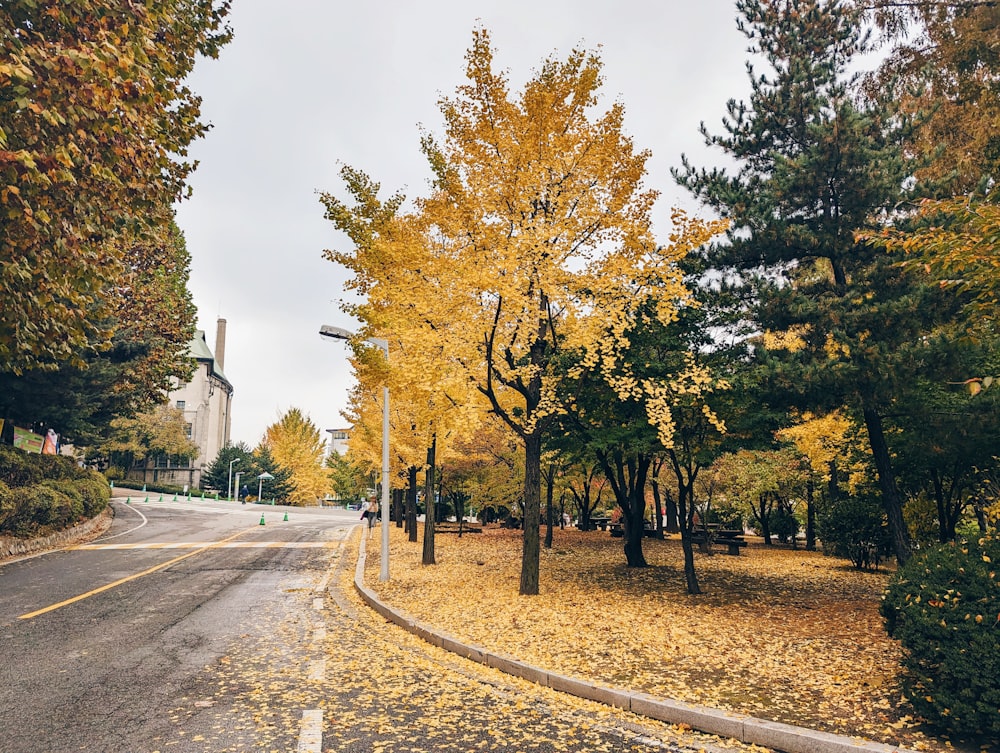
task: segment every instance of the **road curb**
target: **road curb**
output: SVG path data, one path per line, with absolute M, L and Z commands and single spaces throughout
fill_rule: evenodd
M 670 699 L 663 699 L 625 689 L 599 685 L 583 679 L 570 677 L 547 671 L 511 657 L 493 653 L 481 647 L 464 644 L 453 637 L 415 620 L 381 601 L 376 594 L 364 585 L 366 546 L 362 536 L 355 572 L 354 585 L 358 594 L 367 605 L 386 619 L 431 644 L 481 664 L 495 668 L 507 674 L 580 698 L 631 711 L 636 714 L 668 723 L 685 725 L 695 730 L 734 739 L 787 753 L 917 753 L 908 749 L 862 739 L 822 732 L 745 715 Z

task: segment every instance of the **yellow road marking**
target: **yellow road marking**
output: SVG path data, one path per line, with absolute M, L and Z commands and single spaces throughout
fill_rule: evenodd
M 30 619 L 85 599 L 116 587 L 166 568 L 178 562 L 208 550 L 215 548 L 257 528 L 249 528 L 224 539 L 219 542 L 213 542 L 194 551 L 179 556 L 146 570 L 118 580 L 72 598 L 26 614 L 20 615 L 18 619 Z

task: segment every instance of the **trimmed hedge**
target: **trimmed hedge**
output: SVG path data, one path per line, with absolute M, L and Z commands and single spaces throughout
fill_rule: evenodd
M 65 528 L 102 512 L 109 505 L 110 489 L 101 475 L 91 470 L 80 468 L 70 459 L 58 456 L 29 454 L 10 446 L 0 446 L 0 533 L 26 538 L 41 535 Z
M 997 576 L 997 564 L 1000 560 L 1000 538 L 992 536 L 976 540 L 940 545 L 913 557 L 897 574 L 886 591 L 881 610 L 889 635 L 899 639 L 905 651 L 903 681 L 913 709 L 934 725 L 956 734 L 991 739 L 1000 738 L 1000 580 Z

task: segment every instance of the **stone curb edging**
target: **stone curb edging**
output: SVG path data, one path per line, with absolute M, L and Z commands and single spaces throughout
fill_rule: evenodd
M 42 552 L 61 548 L 93 533 L 103 527 L 110 525 L 110 520 L 115 515 L 110 504 L 101 513 L 86 521 L 67 529 L 53 533 L 47 536 L 30 539 L 22 539 L 14 537 L 0 536 L 0 563 L 9 558 L 30 556 Z
M 375 593 L 364 586 L 366 552 L 365 539 L 362 535 L 354 581 L 355 589 L 368 606 L 386 619 L 431 644 L 471 660 L 545 687 L 668 723 L 687 725 L 693 729 L 788 753 L 916 753 L 907 749 L 861 739 L 817 731 L 745 715 L 648 695 L 623 689 L 608 687 L 547 671 L 508 656 L 492 653 L 481 647 L 465 644 L 427 625 L 418 622 L 382 602 Z

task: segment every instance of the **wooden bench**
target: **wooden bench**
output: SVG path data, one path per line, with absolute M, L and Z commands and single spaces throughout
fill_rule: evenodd
M 692 531 L 689 540 L 693 543 L 705 548 L 711 544 L 726 545 L 728 555 L 738 556 L 741 548 L 747 546 L 747 542 L 743 537 L 743 532 L 738 530 L 731 530 L 719 529 L 706 531 L 701 529 Z

